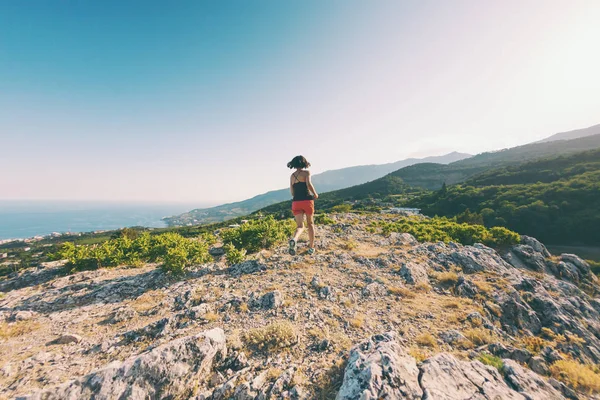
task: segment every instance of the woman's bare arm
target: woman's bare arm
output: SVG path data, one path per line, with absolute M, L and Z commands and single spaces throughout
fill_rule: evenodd
M 319 197 L 313 185 L 312 184 L 310 172 L 307 171 L 306 181 L 307 185 L 308 188 L 313 195 L 316 200 Z
M 290 191 L 293 198 L 294 195 L 294 189 L 292 181 L 292 176 L 290 176 Z

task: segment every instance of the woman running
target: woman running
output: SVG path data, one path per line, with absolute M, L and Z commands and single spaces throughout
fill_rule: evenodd
M 308 254 L 312 254 L 315 252 L 314 245 L 315 230 L 313 217 L 314 213 L 314 200 L 319 198 L 311 181 L 310 171 L 306 170 L 310 167 L 310 163 L 302 156 L 296 156 L 287 164 L 288 168 L 297 170 L 290 176 L 290 188 L 293 199 L 292 204 L 292 211 L 295 217 L 297 228 L 294 236 L 289 242 L 289 252 L 292 256 L 296 254 L 297 241 L 304 230 L 304 216 L 306 215 L 307 224 L 309 239 L 309 245 Z

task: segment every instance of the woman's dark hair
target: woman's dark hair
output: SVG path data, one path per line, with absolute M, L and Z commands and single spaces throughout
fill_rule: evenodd
M 298 169 L 309 168 L 311 164 L 307 161 L 305 157 L 304 157 L 300 155 L 295 157 L 287 164 L 287 168 L 294 169 Z

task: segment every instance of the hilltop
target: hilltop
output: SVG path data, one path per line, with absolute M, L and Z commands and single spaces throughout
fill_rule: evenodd
M 174 236 L 138 236 L 129 231 L 96 247 L 63 247 L 72 264 L 57 260 L 13 274 L 0 282 L 0 396 L 35 399 L 92 398 L 299 399 L 439 399 L 493 398 L 512 399 L 557 399 L 594 398 L 600 391 L 600 378 L 596 365 L 600 363 L 600 287 L 588 264 L 573 254 L 551 255 L 539 241 L 500 229 L 493 230 L 441 220 L 378 214 L 331 214 L 319 226 L 318 252 L 313 256 L 288 256 L 284 240 L 290 228 L 289 221 L 258 220 L 193 239 L 178 239 Z M 89 263 L 89 257 L 111 256 L 117 266 L 107 267 Z M 230 247 L 222 245 L 231 242 L 240 250 L 248 249 L 246 261 Z M 179 264 L 178 259 L 186 264 L 181 275 L 165 271 Z M 164 256 L 157 252 L 167 238 L 178 245 L 166 248 Z M 188 255 L 172 259 L 176 248 Z M 147 264 L 145 251 L 157 261 Z

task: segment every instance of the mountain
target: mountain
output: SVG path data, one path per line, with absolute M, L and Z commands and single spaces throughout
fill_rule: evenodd
M 321 194 L 318 203 L 317 210 L 328 210 L 341 203 L 371 198 L 389 203 L 396 203 L 410 199 L 422 190 L 439 190 L 444 184 L 449 185 L 458 184 L 487 171 L 497 168 L 519 165 L 532 160 L 576 153 L 591 149 L 600 148 L 600 135 L 596 135 L 570 140 L 535 143 L 494 152 L 483 153 L 469 158 L 445 165 L 432 163 L 423 163 L 402 168 L 374 181 L 348 188 Z M 287 214 L 290 208 L 289 201 L 268 206 L 259 211 L 265 213 L 272 213 L 276 215 Z M 368 209 L 369 205 L 364 202 L 359 206 Z M 392 195 L 402 195 L 393 199 L 385 198 Z
M 438 191 L 419 196 L 407 202 L 408 206 L 421 208 L 424 214 L 456 217 L 461 221 L 483 224 L 487 226 L 503 226 L 540 239 L 550 244 L 568 245 L 598 245 L 600 241 L 600 155 L 600 149 L 554 157 L 545 158 L 522 164 L 493 169 L 477 175 L 458 185 L 447 187 L 446 191 Z
M 547 142 L 559 140 L 569 140 L 589 136 L 596 135 L 600 134 L 600 124 L 587 128 L 576 130 L 566 132 L 558 133 L 540 141 L 541 142 Z
M 356 185 L 376 179 L 400 168 L 419 163 L 429 162 L 433 163 L 446 164 L 467 158 L 472 155 L 457 152 L 453 152 L 442 156 L 427 157 L 422 159 L 412 158 L 388 164 L 357 166 L 323 172 L 312 177 L 313 182 L 318 191 L 322 193 Z M 246 200 L 204 209 L 196 209 L 186 213 L 164 219 L 170 226 L 189 225 L 218 222 L 249 214 L 257 210 L 282 201 L 290 199 L 289 188 L 266 192 Z

